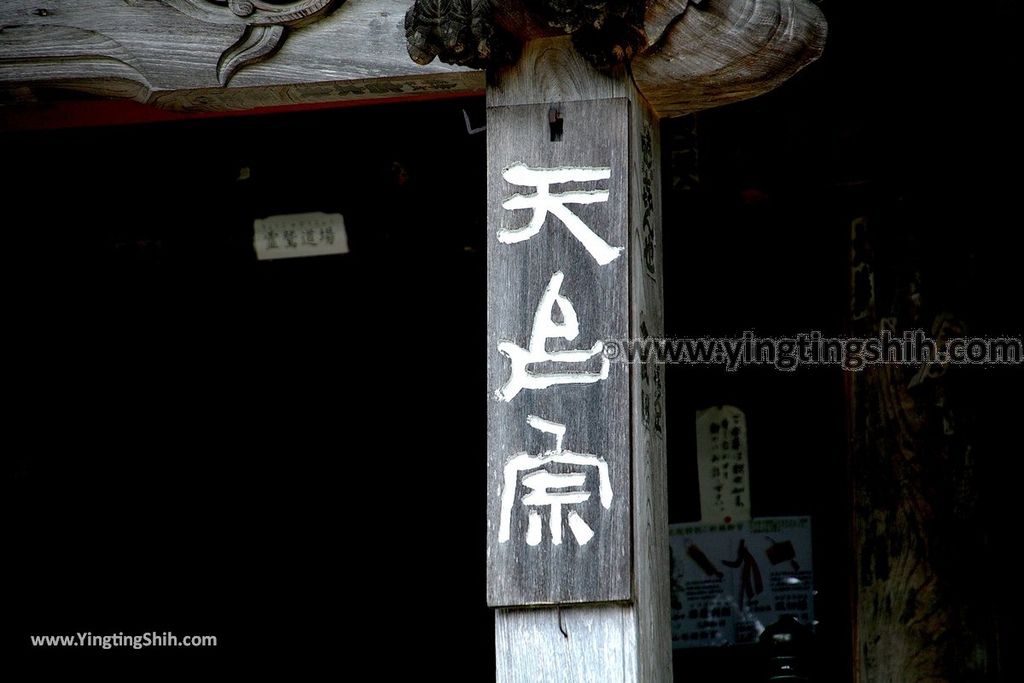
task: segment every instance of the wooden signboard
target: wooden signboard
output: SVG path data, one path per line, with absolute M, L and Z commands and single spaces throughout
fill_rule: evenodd
M 628 185 L 628 100 L 618 99 L 496 107 L 488 115 L 488 286 L 489 290 L 488 361 L 489 403 L 488 422 L 488 603 L 494 606 L 615 601 L 631 599 L 630 366 L 608 361 L 602 340 L 627 338 L 629 330 Z
M 488 600 L 495 610 L 496 678 L 500 681 L 609 680 L 611 672 L 621 672 L 622 680 L 671 681 L 664 434 L 664 368 L 605 360 L 615 340 L 662 335 L 658 121 L 622 68 L 599 72 L 581 58 L 567 38 L 531 40 L 516 66 L 498 71 L 488 87 L 488 482 Z

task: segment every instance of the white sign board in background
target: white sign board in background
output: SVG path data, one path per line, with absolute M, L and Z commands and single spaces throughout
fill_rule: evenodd
M 309 212 L 309 213 L 278 215 L 254 220 L 253 246 L 258 260 L 266 260 L 348 253 L 349 249 L 343 215 L 335 213 Z
M 751 520 L 750 503 L 749 466 L 747 451 L 747 431 L 745 415 L 739 408 L 727 405 L 712 407 L 698 412 L 696 418 L 698 472 L 701 507 L 701 521 L 707 523 L 733 523 Z
M 672 597 L 672 636 L 674 649 L 756 643 L 762 631 L 786 614 L 812 629 L 814 621 L 811 522 L 809 517 L 760 518 L 729 524 L 686 523 L 670 525 L 670 542 Z

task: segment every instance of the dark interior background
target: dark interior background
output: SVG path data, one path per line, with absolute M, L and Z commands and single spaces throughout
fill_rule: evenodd
M 16 629 L 26 633 L 149 631 L 219 635 L 219 648 L 187 654 L 257 669 L 272 663 L 300 667 L 378 653 L 381 641 L 403 650 L 386 664 L 398 676 L 427 671 L 440 654 L 468 649 L 488 667 L 493 647 L 483 576 L 485 391 L 483 256 L 484 137 L 466 135 L 460 108 L 481 105 L 471 102 L 7 135 L 9 196 L 27 219 L 10 224 L 7 263 L 9 440 L 18 469 L 3 485 L 11 547 Z M 344 213 L 352 251 L 349 255 L 259 263 L 251 252 L 253 218 L 309 210 Z M 431 503 L 448 486 L 466 500 L 461 511 Z M 436 472 L 423 464 L 423 454 L 446 452 L 452 465 Z M 242 166 L 250 167 L 251 179 L 237 180 Z
M 5 365 L 7 444 L 2 491 L 10 625 L 17 643 L 35 633 L 172 631 L 220 636 L 217 649 L 121 651 L 115 656 L 259 670 L 378 660 L 389 678 L 422 678 L 456 661 L 470 681 L 492 677 L 492 620 L 484 601 L 485 300 L 484 295 L 484 134 L 468 135 L 462 110 L 481 126 L 483 101 L 471 99 L 159 124 L 3 132 Z M 1009 94 L 1011 3 L 988 3 L 988 33 L 951 50 L 954 19 L 921 3 L 826 4 L 832 32 L 825 57 L 769 96 L 664 124 L 667 333 L 679 336 L 842 332 L 847 304 L 848 219 L 869 211 L 891 224 L 894 243 L 948 277 L 948 294 L 970 304 L 977 333 L 1021 334 L 1017 254 L 1006 246 L 1015 227 L 1020 139 Z M 692 424 L 695 410 L 725 402 L 747 412 L 755 515 L 813 515 L 817 588 L 816 681 L 850 680 L 850 564 L 844 373 L 834 369 L 773 370 L 670 367 L 667 382 L 671 522 L 699 518 Z M 251 221 L 270 214 L 317 210 L 344 213 L 352 252 L 343 256 L 257 263 L 251 252 Z M 675 652 L 676 676 L 685 681 L 760 680 L 754 650 Z M 987 374 L 976 385 L 987 410 L 986 453 L 1011 453 L 1009 430 L 1020 399 L 995 399 L 1019 382 L 1019 374 Z M 985 468 L 995 534 L 1010 531 L 1000 502 L 1012 494 L 991 460 Z M 455 487 L 465 501 L 461 511 L 435 505 L 436 493 Z M 452 458 L 443 472 L 426 467 L 419 455 L 440 450 Z M 22 648 L 20 654 L 37 663 L 71 654 Z

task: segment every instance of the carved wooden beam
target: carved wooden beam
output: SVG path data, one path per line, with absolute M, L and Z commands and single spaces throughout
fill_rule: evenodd
M 297 0 L 290 3 L 261 0 L 78 0 L 72 4 L 50 0 L 6 0 L 0 4 L 0 103 L 58 97 L 70 90 L 137 100 L 175 109 L 202 110 L 483 91 L 484 73 L 461 66 L 492 67 L 515 60 L 525 39 L 570 33 L 578 53 L 602 69 L 631 59 L 635 84 L 660 116 L 672 116 L 751 97 L 773 88 L 819 55 L 825 38 L 825 19 L 811 0 L 540 0 L 418 0 Z
M 424 65 L 436 59 L 450 63 L 499 69 L 517 60 L 520 42 L 560 34 L 571 34 L 576 50 L 594 66 L 603 69 L 632 60 L 635 83 L 660 116 L 673 116 L 752 97 L 774 88 L 822 53 L 827 27 L 821 11 L 808 0 L 608 0 L 604 1 L 530 0 L 496 3 L 489 0 L 417 0 L 406 16 L 406 30 L 411 58 Z
M 410 0 L 298 0 L 289 4 L 259 0 L 77 0 L 72 3 L 53 0 L 5 0 L 0 3 L 0 102 L 61 98 L 69 90 L 155 103 L 168 109 L 213 110 L 313 102 L 402 97 L 437 93 L 483 91 L 483 74 L 439 63 L 424 67 L 414 64 L 407 55 L 403 23 Z
M 531 38 L 570 34 L 576 47 L 593 65 L 606 68 L 630 59 L 649 44 L 643 24 L 648 0 L 611 0 L 595 1 L 565 0 L 417 0 L 405 17 L 411 57 L 423 65 L 438 57 L 444 62 L 479 67 L 497 67 L 512 64 L 518 53 L 517 44 Z

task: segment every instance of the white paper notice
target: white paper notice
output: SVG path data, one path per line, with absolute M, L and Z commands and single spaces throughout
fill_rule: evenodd
M 256 219 L 254 223 L 254 247 L 258 260 L 303 257 L 345 253 L 349 252 L 343 216 L 336 213 L 311 212 L 307 213 L 272 216 L 264 219 Z
M 747 448 L 747 431 L 744 413 L 738 408 L 728 405 L 709 408 L 697 412 L 696 429 L 698 472 L 702 522 L 710 523 L 729 523 L 749 520 L 751 516 L 750 508 L 749 475 Z
M 812 630 L 814 626 L 814 593 L 811 538 L 811 521 L 808 516 L 755 519 L 735 524 L 712 524 L 694 523 L 670 525 L 670 555 L 672 635 L 674 648 L 707 647 L 756 643 L 762 632 L 783 617 L 791 617 Z

